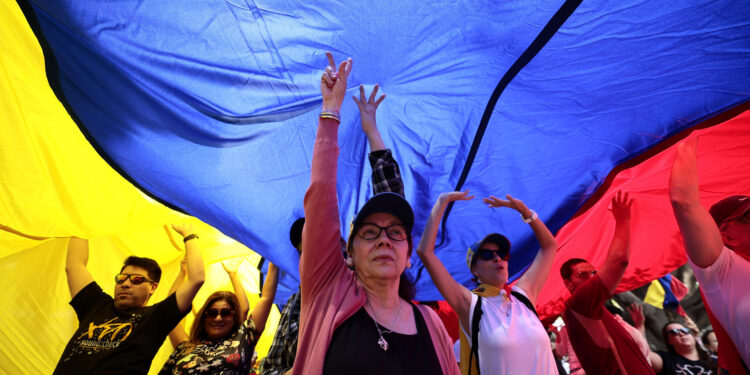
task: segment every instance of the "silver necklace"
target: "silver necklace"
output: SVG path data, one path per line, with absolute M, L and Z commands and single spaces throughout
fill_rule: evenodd
M 366 303 L 369 307 L 372 312 L 372 318 L 379 336 L 379 338 L 377 342 L 379 346 L 380 346 L 382 350 L 387 351 L 389 347 L 388 343 L 383 336 L 384 333 L 393 333 L 393 330 L 381 330 L 376 320 L 375 319 L 375 315 L 374 310 L 370 304 L 369 305 L 369 300 L 366 300 Z M 401 303 L 399 300 L 399 308 L 397 313 L 392 322 L 391 326 L 395 326 L 396 321 L 400 315 L 401 311 Z

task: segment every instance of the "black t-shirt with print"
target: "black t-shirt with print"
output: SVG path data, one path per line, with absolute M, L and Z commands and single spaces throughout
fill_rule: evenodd
M 162 301 L 154 305 L 125 311 L 115 308 L 113 299 L 103 291 L 96 283 L 92 282 L 81 290 L 70 303 L 78 316 L 79 326 L 67 345 L 53 374 L 147 374 L 152 360 L 168 334 L 186 314 L 179 311 L 174 293 Z
M 707 364 L 702 361 L 696 361 L 690 360 L 678 354 L 669 352 L 658 351 L 657 354 L 662 358 L 663 364 L 661 375 L 716 375 Z

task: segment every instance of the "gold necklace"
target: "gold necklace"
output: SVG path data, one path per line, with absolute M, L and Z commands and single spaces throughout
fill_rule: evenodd
M 374 323 L 379 336 L 379 338 L 377 342 L 383 351 L 387 351 L 389 347 L 388 343 L 383 336 L 384 333 L 393 333 L 393 330 L 384 330 L 386 331 L 381 330 L 375 318 L 374 308 L 369 304 L 369 300 L 366 300 L 366 303 L 369 307 L 372 312 L 372 319 Z M 401 311 L 401 303 L 399 299 L 399 308 L 397 313 L 392 322 L 391 326 L 395 326 L 396 321 L 400 315 Z

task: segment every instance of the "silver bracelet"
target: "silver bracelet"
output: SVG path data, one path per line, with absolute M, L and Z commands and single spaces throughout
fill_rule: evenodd
M 521 213 L 520 215 L 522 219 L 525 223 L 530 223 L 537 219 L 538 219 L 538 217 L 537 213 L 533 210 L 530 209 L 531 214 L 532 214 L 530 218 L 525 218 Z

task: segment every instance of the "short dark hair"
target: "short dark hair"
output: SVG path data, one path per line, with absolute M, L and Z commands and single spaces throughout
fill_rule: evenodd
M 125 267 L 130 266 L 138 267 L 146 270 L 149 278 L 153 281 L 159 283 L 162 272 L 160 267 L 158 263 L 154 260 L 150 258 L 133 256 L 129 256 L 124 262 L 123 266 L 120 271 L 121 273 Z
M 706 349 L 708 349 L 709 343 L 710 345 L 708 336 L 710 333 L 714 333 L 715 334 L 714 330 L 712 328 L 708 328 L 703 332 L 702 333 L 700 337 L 702 342 Z
M 571 258 L 562 265 L 560 269 L 560 273 L 563 280 L 570 280 L 573 271 L 572 267 L 578 264 L 588 262 L 584 259 L 580 258 Z
M 296 220 L 295 221 L 290 228 L 290 241 L 293 246 L 299 251 L 302 240 L 302 232 L 305 221 L 305 217 L 303 217 Z

